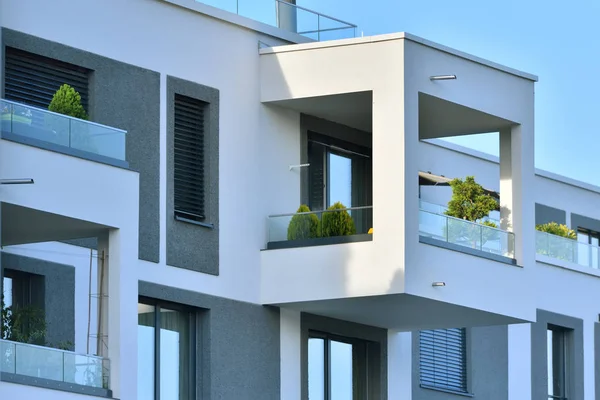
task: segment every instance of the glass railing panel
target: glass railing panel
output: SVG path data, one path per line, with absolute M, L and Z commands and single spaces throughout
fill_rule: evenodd
M 555 235 L 540 231 L 536 231 L 536 253 L 561 260 L 596 269 L 600 268 L 600 247 L 585 243 L 577 242 L 577 240 Z
M 15 343 L 6 341 L 0 341 L 0 372 L 9 373 L 15 373 L 15 367 L 16 369 L 15 360 Z
M 25 138 L 33 139 L 56 145 L 74 149 L 122 161 L 126 160 L 126 131 L 55 113 L 35 107 L 0 99 L 0 108 L 1 112 L 0 129 L 4 132 Z
M 0 372 L 10 373 L 91 387 L 109 389 L 110 368 L 108 360 L 97 356 L 76 354 L 72 352 L 29 344 L 4 340 L 0 340 Z
M 319 15 L 319 41 L 335 40 L 353 38 L 356 36 L 356 27 L 351 26 L 344 22 L 327 16 Z
M 513 233 L 471 222 L 424 210 L 419 210 L 419 232 L 420 236 L 427 237 L 447 242 L 456 245 L 511 258 L 514 258 L 514 235 Z
M 268 217 L 268 238 L 269 242 L 314 239 L 342 236 L 347 236 L 357 234 L 367 234 L 372 227 L 372 206 L 356 207 L 337 210 L 316 211 L 312 212 L 274 215 Z
M 15 356 L 16 362 L 16 366 L 15 373 L 21 375 L 46 379 L 57 381 L 63 381 L 63 356 L 64 352 L 59 350 L 20 343 L 15 343 L 16 352 Z

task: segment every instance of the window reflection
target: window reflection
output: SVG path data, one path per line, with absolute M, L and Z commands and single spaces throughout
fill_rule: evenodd
M 143 399 L 153 399 L 155 395 L 154 389 L 155 387 L 155 374 L 154 370 L 155 360 L 155 307 L 151 305 L 138 304 L 138 394 L 138 398 Z
M 175 311 L 161 308 L 160 315 L 160 371 L 161 383 L 160 387 L 161 399 L 176 399 L 185 400 L 189 399 L 189 368 L 190 362 L 189 335 L 190 331 L 188 315 Z

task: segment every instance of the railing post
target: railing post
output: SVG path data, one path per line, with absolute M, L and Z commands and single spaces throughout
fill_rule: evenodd
M 65 382 L 65 352 L 62 352 L 62 382 Z
M 68 126 L 69 133 L 68 131 L 69 135 L 68 134 L 69 141 L 69 148 L 71 148 L 71 139 L 72 127 L 72 123 L 71 125 L 72 119 L 70 118 L 68 119 L 69 123 L 69 128 Z
M 320 21 L 321 17 L 320 14 L 317 14 L 317 37 L 319 42 L 321 41 L 320 36 L 321 31 L 320 26 Z

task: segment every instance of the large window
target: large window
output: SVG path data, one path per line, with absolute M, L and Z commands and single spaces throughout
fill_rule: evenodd
M 549 326 L 547 332 L 547 357 L 548 379 L 548 399 L 558 399 L 567 400 L 569 393 L 568 383 L 569 381 L 569 368 L 568 361 L 569 357 L 568 336 L 568 330 L 559 327 Z
M 138 398 L 152 400 L 191 400 L 195 399 L 196 320 L 194 311 L 178 305 L 158 302 L 148 299 L 141 299 L 138 305 Z
M 578 247 L 578 263 L 584 265 L 588 265 L 595 268 L 599 268 L 600 237 L 600 233 L 580 228 L 577 232 L 577 239 L 580 244 Z
M 420 384 L 424 387 L 446 390 L 464 393 L 468 392 L 467 382 L 466 330 L 462 328 L 446 329 L 428 330 L 420 331 Z
M 177 94 L 175 94 L 174 115 L 174 197 L 175 217 L 179 219 L 197 221 L 203 221 L 205 217 L 205 204 L 204 197 L 205 185 L 204 150 L 205 120 L 205 111 L 208 104 L 199 100 Z
M 370 387 L 370 383 L 374 385 L 376 379 L 374 369 L 368 366 L 373 364 L 370 360 L 370 342 L 317 332 L 310 332 L 308 343 L 308 399 L 313 400 L 365 400 L 375 398 L 372 394 L 374 389 Z

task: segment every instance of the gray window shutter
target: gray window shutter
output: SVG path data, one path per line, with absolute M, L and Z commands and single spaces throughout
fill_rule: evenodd
M 308 169 L 309 173 L 309 208 L 313 211 L 323 210 L 325 201 L 325 182 L 324 178 L 325 174 L 325 166 L 324 162 L 325 152 L 325 147 L 319 144 L 309 141 L 308 144 L 308 159 L 309 165 Z
M 175 216 L 198 221 L 205 218 L 204 191 L 205 187 L 204 154 L 205 111 L 208 104 L 199 100 L 177 94 L 175 94 L 174 113 L 174 196 Z
M 454 328 L 450 329 L 426 330 L 420 332 L 420 381 L 421 385 L 461 392 L 467 392 L 466 352 L 466 332 L 464 328 Z
M 5 99 L 27 104 L 46 109 L 49 105 L 55 92 L 64 84 L 70 84 L 81 96 L 83 108 L 88 112 L 88 77 L 91 70 L 46 57 L 41 56 L 6 46 L 5 53 Z

